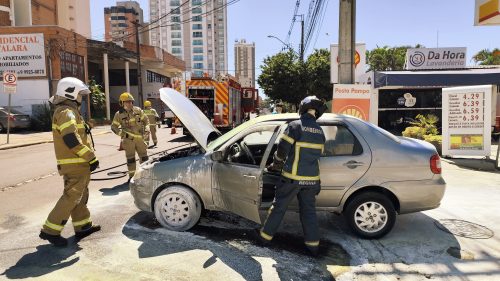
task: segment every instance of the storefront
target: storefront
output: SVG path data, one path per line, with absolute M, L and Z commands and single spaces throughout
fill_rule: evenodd
M 482 68 L 478 69 L 450 70 L 428 71 L 393 71 L 375 72 L 370 74 L 365 82 L 371 84 L 374 89 L 372 100 L 371 108 L 374 112 L 370 120 L 381 127 L 397 135 L 401 135 L 402 131 L 412 123 L 418 114 L 434 114 L 440 119 L 438 123 L 438 128 L 441 128 L 442 110 L 442 89 L 447 87 L 482 85 L 500 85 L 500 68 Z M 494 126 L 497 104 L 496 96 L 492 101 L 493 115 L 493 121 L 491 125 Z

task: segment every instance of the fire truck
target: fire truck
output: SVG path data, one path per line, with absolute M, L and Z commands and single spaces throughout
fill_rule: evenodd
M 211 120 L 215 127 L 222 131 L 228 130 L 242 123 L 244 115 L 241 106 L 241 86 L 236 80 L 229 76 L 217 80 L 207 77 L 193 78 L 190 80 L 186 81 L 186 96 Z
M 254 88 L 242 88 L 242 109 L 244 113 L 244 116 L 246 116 L 250 114 L 250 113 L 254 113 L 256 112 L 259 105 L 258 102 L 258 90 Z

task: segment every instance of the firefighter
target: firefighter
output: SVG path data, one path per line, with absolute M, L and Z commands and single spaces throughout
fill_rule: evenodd
M 157 112 L 154 108 L 151 108 L 151 102 L 147 100 L 147 101 L 144 102 L 144 114 L 148 117 L 149 121 L 150 129 L 150 134 L 153 141 L 153 146 L 157 146 L 156 126 L 161 127 L 159 122 L 160 120 L 159 116 Z M 148 134 L 147 141 L 148 147 L 150 138 Z
M 325 137 L 321 128 L 316 122 L 326 109 L 324 103 L 315 96 L 310 96 L 301 101 L 299 109 L 300 119 L 290 123 L 283 134 L 273 158 L 273 163 L 267 167 L 268 171 L 281 172 L 280 181 L 276 184 L 275 199 L 272 206 L 268 212 L 268 216 L 263 226 L 259 231 L 258 241 L 265 245 L 271 241 L 281 222 L 291 200 L 297 195 L 300 209 L 300 217 L 303 228 L 305 246 L 313 256 L 318 254 L 319 240 L 319 231 L 315 207 L 315 200 L 320 191 L 319 161 L 324 147 Z
M 138 153 L 140 164 L 148 160 L 147 147 L 143 137 L 145 136 L 149 137 L 149 123 L 148 119 L 140 107 L 133 106 L 134 98 L 130 93 L 125 92 L 120 95 L 119 100 L 120 106 L 122 107 L 115 115 L 110 129 L 116 134 L 121 137 L 121 146 L 125 151 L 129 177 L 129 181 L 134 175 L 136 168 L 136 164 L 135 153 Z
M 91 173 L 100 165 L 95 155 L 94 148 L 91 142 L 90 128 L 84 121 L 79 111 L 82 100 L 82 96 L 90 93 L 89 88 L 80 79 L 68 77 L 60 80 L 57 86 L 56 94 L 48 100 L 55 108 L 52 121 L 52 129 L 57 166 L 59 174 L 63 176 L 64 182 L 64 192 L 49 215 L 42 228 L 39 237 L 58 247 L 63 247 L 67 245 L 67 239 L 60 235 L 70 215 L 72 220 L 76 239 L 81 239 L 101 229 L 101 227 L 92 223 L 87 205 L 89 193 L 88 188 Z

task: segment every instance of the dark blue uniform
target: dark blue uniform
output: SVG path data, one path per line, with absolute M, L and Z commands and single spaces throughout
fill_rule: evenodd
M 273 166 L 278 169 L 283 167 L 281 172 L 282 176 L 276 187 L 275 200 L 269 211 L 269 215 L 260 232 L 261 237 L 270 241 L 273 237 L 279 226 L 291 200 L 297 195 L 300 208 L 300 216 L 303 228 L 306 246 L 311 247 L 317 247 L 319 244 L 319 233 L 315 207 L 315 197 L 320 191 L 320 179 L 319 162 L 323 149 L 325 141 L 325 137 L 321 128 L 316 122 L 316 118 L 308 113 L 302 114 L 299 120 L 291 122 L 287 128 L 279 143 L 278 148 L 274 156 Z

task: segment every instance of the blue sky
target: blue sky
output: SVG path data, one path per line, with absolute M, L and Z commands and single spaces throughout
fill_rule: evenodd
M 439 31 L 439 47 L 467 47 L 468 64 L 473 64 L 470 60 L 473 55 L 482 49 L 500 47 L 500 26 L 489 27 L 483 26 L 479 27 L 473 26 L 474 16 L 474 0 L 357 0 L 356 42 L 365 42 L 368 50 L 384 45 L 393 46 L 422 44 L 427 47 L 436 47 L 438 43 L 437 36 Z M 228 68 L 234 71 L 234 41 L 238 39 L 245 39 L 256 44 L 256 62 L 257 74 L 264 58 L 281 50 L 282 44 L 277 40 L 266 36 L 273 35 L 285 40 L 289 29 L 296 0 L 242 0 L 228 7 Z M 317 30 L 317 40 L 315 36 L 306 54 L 312 53 L 313 48 L 328 48 L 331 43 L 338 43 L 338 12 L 339 0 L 329 0 L 323 23 Z M 103 20 L 103 8 L 114 5 L 117 1 L 105 0 L 91 0 L 92 37 L 96 39 L 102 40 L 104 31 Z M 300 40 L 300 25 L 297 21 L 294 28 L 290 43 L 298 51 Z M 146 22 L 149 18 L 149 0 L 138 0 L 144 11 Z M 310 0 L 301 0 L 299 13 L 307 14 Z

